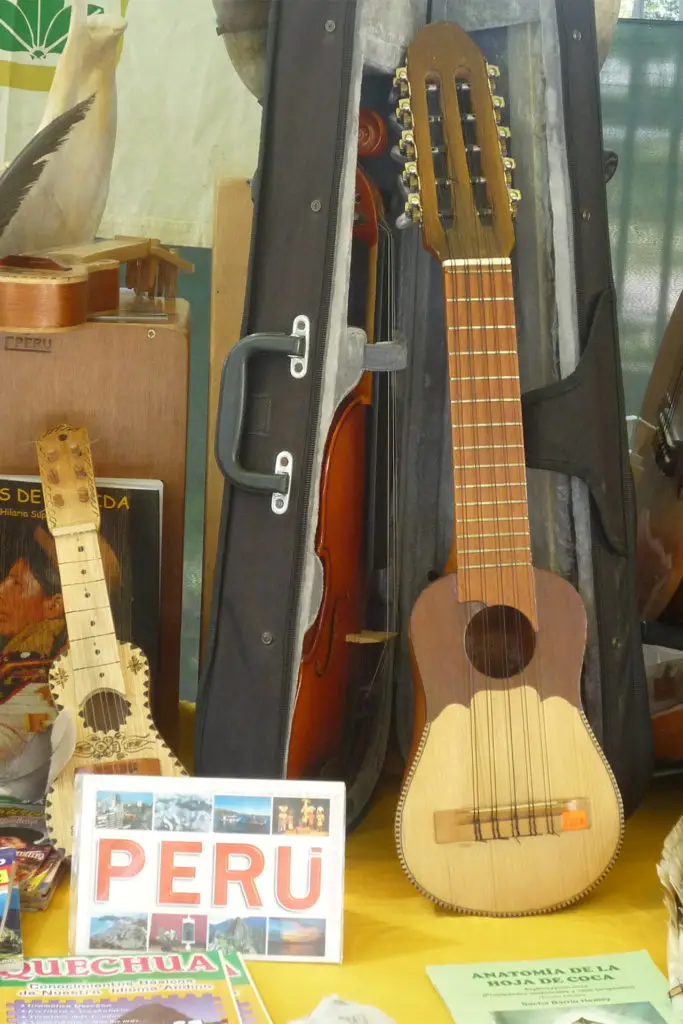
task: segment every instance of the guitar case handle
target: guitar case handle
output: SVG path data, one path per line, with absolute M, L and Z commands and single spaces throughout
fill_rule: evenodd
M 258 333 L 241 338 L 228 354 L 223 366 L 216 432 L 215 457 L 223 475 L 234 485 L 248 491 L 271 495 L 276 493 L 286 494 L 291 478 L 286 474 L 278 473 L 268 474 L 245 469 L 240 462 L 240 449 L 244 423 L 247 394 L 247 368 L 249 360 L 256 354 L 277 354 L 286 356 L 295 361 L 300 361 L 305 349 L 306 341 L 301 336 L 287 335 L 280 333 Z

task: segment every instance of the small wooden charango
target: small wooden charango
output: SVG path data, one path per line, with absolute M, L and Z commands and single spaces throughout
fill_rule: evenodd
M 432 23 L 418 33 L 394 82 L 399 94 L 397 117 L 403 128 L 399 148 L 405 160 L 406 216 L 422 225 L 423 244 L 439 261 L 443 272 L 454 476 L 454 540 L 446 572 L 420 595 L 411 614 L 410 633 L 416 700 L 414 744 L 396 815 L 395 830 L 400 862 L 415 885 L 436 903 L 466 913 L 508 916 L 547 912 L 575 902 L 600 881 L 617 856 L 623 835 L 623 808 L 616 781 L 581 708 L 580 683 L 587 628 L 582 598 L 567 580 L 532 566 L 511 254 L 514 243 L 513 216 L 521 195 L 511 187 L 514 163 L 507 153 L 508 130 L 499 124 L 503 99 L 493 91 L 498 70 L 488 65 L 474 42 L 457 25 Z
M 56 660 L 50 672 L 50 689 L 58 709 L 70 711 L 76 728 L 75 754 L 55 779 L 46 799 L 46 818 L 51 839 L 56 846 L 71 855 L 75 776 L 80 772 L 109 774 L 181 776 L 187 773 L 156 731 L 149 708 L 149 665 L 143 652 L 130 644 L 119 643 L 114 626 L 99 543 L 100 512 L 87 430 L 61 425 L 43 435 L 37 442 L 38 460 L 44 495 L 47 525 L 55 541 L 69 645 L 69 651 Z

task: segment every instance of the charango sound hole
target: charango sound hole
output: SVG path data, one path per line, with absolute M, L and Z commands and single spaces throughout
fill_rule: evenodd
M 534 654 L 536 639 L 534 630 L 528 619 L 516 609 L 508 606 L 497 605 L 484 608 L 473 617 L 465 630 L 465 648 L 469 661 L 478 672 L 490 678 L 500 679 L 511 678 L 522 672 L 529 664 Z
M 112 731 L 117 732 L 125 723 L 131 712 L 130 703 L 118 692 L 111 690 L 100 690 L 95 692 L 85 700 L 80 710 L 80 714 L 87 726 L 94 731 L 104 733 Z

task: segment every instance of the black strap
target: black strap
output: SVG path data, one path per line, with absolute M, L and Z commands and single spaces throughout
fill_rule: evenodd
M 622 464 L 615 454 L 614 438 L 605 429 L 606 422 L 619 429 L 620 411 L 617 390 L 612 383 L 621 369 L 615 364 L 615 346 L 605 342 L 614 332 L 613 293 L 609 290 L 601 295 L 595 309 L 585 349 L 576 370 L 570 375 L 546 387 L 532 391 L 523 396 L 523 406 L 526 460 L 528 466 L 580 477 L 588 486 L 597 508 L 605 538 L 616 553 L 626 556 L 628 552 L 625 516 L 620 498 L 623 488 Z

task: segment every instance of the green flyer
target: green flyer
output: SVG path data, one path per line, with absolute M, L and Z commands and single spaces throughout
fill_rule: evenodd
M 457 1024 L 628 1024 L 670 1024 L 677 1020 L 670 1007 L 667 981 L 645 951 L 602 956 L 534 961 L 429 966 L 427 973 Z

